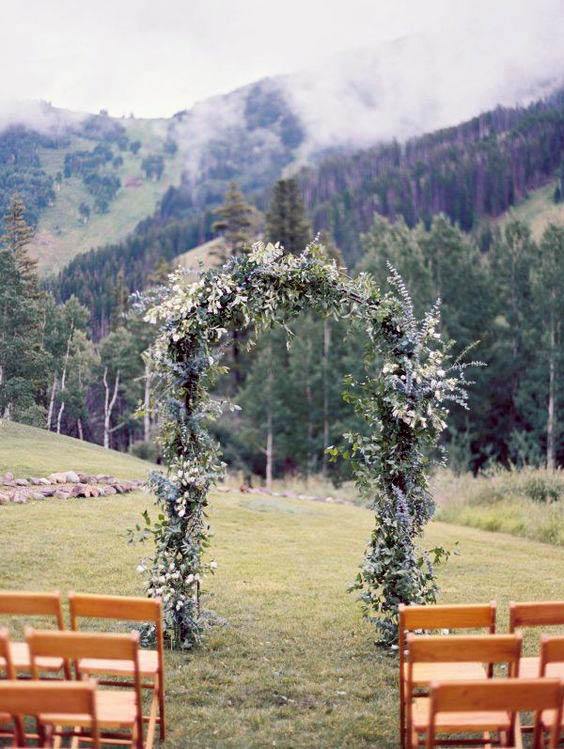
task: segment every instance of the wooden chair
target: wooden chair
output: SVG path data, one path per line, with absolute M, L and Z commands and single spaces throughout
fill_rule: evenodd
M 560 679 L 563 686 L 563 700 L 564 698 L 564 679 L 561 675 L 564 667 L 564 637 L 549 637 L 544 634 L 541 638 L 540 667 L 540 677 L 556 678 Z M 542 714 L 541 722 L 543 730 L 548 731 L 558 718 L 554 715 L 553 711 L 547 711 Z M 561 714 L 558 734 L 560 739 L 561 734 L 564 733 L 564 715 Z
M 74 725 L 78 723 L 88 723 L 90 734 L 89 739 L 95 749 L 100 749 L 101 745 L 98 727 L 96 696 L 96 684 L 92 681 L 79 683 L 51 680 L 42 682 L 14 680 L 0 681 L 0 713 L 11 715 L 15 722 L 18 746 L 26 746 L 26 738 L 21 727 L 20 716 L 33 716 L 37 721 L 38 731 L 37 736 L 33 735 L 34 745 L 37 739 L 40 747 L 52 747 L 54 735 L 49 727 L 55 722 L 59 725 Z
M 41 676 L 40 660 L 47 657 L 59 657 L 64 659 L 67 664 L 74 663 L 76 679 L 83 679 L 88 676 L 79 665 L 85 659 L 102 657 L 106 660 L 127 663 L 130 672 L 133 676 L 133 682 L 121 683 L 122 689 L 104 690 L 98 689 L 96 697 L 97 719 L 101 740 L 106 743 L 125 743 L 137 749 L 143 749 L 143 727 L 141 693 L 141 677 L 139 663 L 139 638 L 137 633 L 125 634 L 37 631 L 27 628 L 26 637 L 30 651 L 33 678 L 38 680 Z M 75 720 L 73 724 L 78 727 L 74 735 L 79 735 L 81 741 L 88 740 L 83 731 L 84 728 L 90 729 L 90 721 L 79 722 Z M 63 724 L 58 715 L 42 719 L 54 727 Z M 129 735 L 115 732 L 127 730 Z
M 406 687 L 407 669 L 405 660 L 406 650 L 406 635 L 410 632 L 440 630 L 461 630 L 478 629 L 490 634 L 495 634 L 496 618 L 496 602 L 490 602 L 489 604 L 437 605 L 399 605 L 399 636 L 398 640 L 400 684 L 400 724 L 401 746 L 405 747 L 406 717 Z M 481 664 L 462 662 L 464 663 L 419 663 L 414 667 L 413 681 L 417 688 L 423 691 L 427 690 L 431 682 L 437 680 L 447 680 L 451 678 L 474 679 L 483 679 L 486 675 Z
M 156 650 L 140 649 L 139 654 L 141 675 L 143 679 L 142 688 L 152 690 L 152 699 L 149 715 L 144 717 L 144 721 L 148 723 L 148 742 L 153 740 L 156 724 L 159 724 L 161 742 L 165 737 L 164 653 L 161 600 L 137 597 L 128 597 L 70 593 L 69 596 L 71 627 L 76 632 L 79 628 L 79 620 L 84 618 L 147 622 L 155 627 Z M 109 663 L 100 658 L 84 660 L 80 665 L 83 672 L 98 676 L 102 674 L 118 676 L 131 676 L 131 671 L 126 664 Z M 109 679 L 99 679 L 99 685 L 111 685 L 116 683 Z
M 556 719 L 550 728 L 549 749 L 557 749 L 559 729 L 556 720 L 561 720 L 562 702 L 562 687 L 558 679 L 494 679 L 484 682 L 471 681 L 432 683 L 430 693 L 430 704 L 426 734 L 426 749 L 431 749 L 444 743 L 436 734 L 454 734 L 487 731 L 480 745 L 491 747 L 493 742 L 489 734 L 495 732 L 499 735 L 498 745 L 522 749 L 522 738 L 518 720 L 518 711 L 532 711 L 536 714 L 533 745 L 534 749 L 543 747 L 540 718 L 543 711 L 551 710 Z M 449 744 L 461 743 L 450 738 Z
M 520 631 L 524 628 L 564 625 L 564 601 L 545 601 L 541 602 L 534 602 L 510 603 L 509 618 L 509 632 Z M 540 674 L 540 656 L 521 657 L 519 677 L 527 678 L 538 678 Z M 564 664 L 555 664 L 551 674 L 564 680 Z
M 46 593 L 40 593 L 17 591 L 0 591 L 0 615 L 31 617 L 47 617 L 53 619 L 59 630 L 65 630 L 60 592 Z M 26 642 L 12 642 L 10 644 L 12 660 L 16 672 L 27 676 L 31 673 L 30 654 Z M 55 673 L 64 670 L 64 661 L 60 658 L 51 658 L 42 661 L 40 665 L 43 670 Z M 70 674 L 66 672 L 64 677 L 69 678 Z M 0 667 L 4 664 L 0 658 Z
M 418 664 L 474 664 L 478 673 L 478 667 L 482 669 L 480 678 L 464 679 L 466 669 L 463 665 L 459 672 L 452 668 L 448 670 L 449 677 L 445 682 L 458 680 L 483 682 L 487 680 L 486 673 L 492 674 L 494 665 L 506 665 L 508 677 L 517 677 L 522 640 L 519 635 L 430 636 L 407 634 L 407 647 L 406 714 L 406 731 L 407 747 L 418 746 L 419 736 L 424 734 L 429 723 L 429 698 L 415 695 L 417 684 L 414 676 Z M 489 730 L 487 724 L 484 728 L 473 715 L 467 726 L 471 730 Z M 487 672 L 483 669 L 487 665 Z

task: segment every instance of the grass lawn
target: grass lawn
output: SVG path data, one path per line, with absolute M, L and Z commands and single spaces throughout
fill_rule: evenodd
M 211 551 L 219 566 L 216 576 L 208 580 L 208 605 L 228 620 L 228 626 L 211 629 L 203 647 L 191 654 L 167 654 L 167 701 L 170 730 L 165 746 L 183 749 L 189 747 L 397 747 L 396 659 L 373 646 L 373 631 L 360 617 L 358 603 L 344 590 L 359 564 L 371 524 L 371 513 L 363 508 L 231 493 L 218 494 L 212 503 L 211 520 L 216 533 Z M 53 589 L 130 594 L 141 593 L 141 580 L 135 569 L 143 548 L 126 545 L 125 533 L 152 499 L 140 493 L 87 500 L 57 500 L 0 507 L 0 543 L 4 550 L 0 575 L 0 588 Z M 498 600 L 503 627 L 509 599 L 561 598 L 564 549 L 519 538 L 436 522 L 429 530 L 427 542 L 451 547 L 459 540 L 459 555 L 452 557 L 441 576 L 442 600 L 452 602 Z M 70 462 L 76 468 L 80 458 L 76 454 Z

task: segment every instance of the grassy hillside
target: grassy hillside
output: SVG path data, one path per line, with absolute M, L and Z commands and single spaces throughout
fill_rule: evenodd
M 498 221 L 502 226 L 513 217 L 529 225 L 535 240 L 540 240 L 543 232 L 550 222 L 559 225 L 564 225 L 564 202 L 555 205 L 553 198 L 556 182 L 552 180 L 549 184 L 537 190 L 531 192 L 527 198 L 502 216 Z
M 93 248 L 122 240 L 134 229 L 138 222 L 152 214 L 163 195 L 170 186 L 179 184 L 183 165 L 183 156 L 179 150 L 174 156 L 166 156 L 163 177 L 157 181 L 146 179 L 141 166 L 143 159 L 151 153 L 162 153 L 166 135 L 167 122 L 163 120 L 125 120 L 121 121 L 130 140 L 139 140 L 143 144 L 136 155 L 127 150 L 118 152 L 124 161 L 120 167 L 111 167 L 111 172 L 120 178 L 122 185 L 115 199 L 111 202 L 108 213 L 92 212 L 86 224 L 81 220 L 79 209 L 80 203 L 92 204 L 92 199 L 78 175 L 63 179 L 60 185 L 55 185 L 55 201 L 42 213 L 31 248 L 32 254 L 38 258 L 40 271 L 44 273 L 58 272 L 72 257 Z M 73 137 L 68 147 L 55 149 L 42 147 L 39 152 L 42 168 L 52 177 L 63 170 L 66 154 L 82 149 L 87 150 L 94 148 L 95 142 L 82 138 Z
M 43 476 L 56 471 L 71 470 L 95 473 L 110 473 L 119 478 L 145 478 L 152 465 L 134 457 L 69 437 L 55 434 L 41 429 L 0 420 L 0 474 L 10 470 L 16 477 Z
M 168 749 L 183 749 L 187 746 L 217 748 L 306 747 L 397 747 L 396 657 L 375 647 L 373 629 L 362 620 L 357 602 L 345 589 L 357 569 L 372 522 L 371 512 L 361 508 L 229 493 L 213 496 L 209 517 L 216 533 L 210 553 L 219 564 L 216 576 L 206 581 L 206 604 L 227 620 L 227 625 L 210 630 L 204 646 L 191 654 L 167 653 L 166 689 L 169 725 Z M 0 543 L 11 550 L 0 571 L 0 588 L 54 589 L 127 594 L 142 594 L 142 581 L 136 570 L 139 558 L 150 550 L 126 544 L 126 530 L 134 524 L 151 498 L 137 494 L 79 502 L 57 501 L 0 507 Z M 426 543 L 451 547 L 459 540 L 459 552 L 441 572 L 441 600 L 450 602 L 498 600 L 500 628 L 506 627 L 508 600 L 561 598 L 564 550 L 522 539 L 437 523 L 430 528 Z M 533 645 L 533 639 L 525 641 L 528 652 Z

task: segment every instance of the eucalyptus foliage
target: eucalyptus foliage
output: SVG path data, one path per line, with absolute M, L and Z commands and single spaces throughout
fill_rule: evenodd
M 210 530 L 206 515 L 209 491 L 224 472 L 220 449 L 207 430 L 208 420 L 218 418 L 226 405 L 210 397 L 210 387 L 222 371 L 221 350 L 232 330 L 250 330 L 253 341 L 259 332 L 275 324 L 283 325 L 302 311 L 311 309 L 319 314 L 357 320 L 366 332 L 365 378 L 359 382 L 348 381 L 346 395 L 366 421 L 368 434 L 347 434 L 348 448 L 341 453 L 352 463 L 359 488 L 375 509 L 376 524 L 364 560 L 353 587 L 359 590 L 366 614 L 376 622 L 383 642 L 395 637 L 397 609 L 399 602 L 434 602 L 437 590 L 432 564 L 443 550 L 434 550 L 433 559 L 417 545 L 425 525 L 433 513 L 433 503 L 427 487 L 432 452 L 445 425 L 449 400 L 466 405 L 464 365 L 446 366 L 447 352 L 438 332 L 438 305 L 419 323 L 415 318 L 409 295 L 400 278 L 391 270 L 392 291 L 382 294 L 368 274 L 352 279 L 324 255 L 323 248 L 312 244 L 299 256 L 284 253 L 278 245 L 256 243 L 248 254 L 232 258 L 221 268 L 204 271 L 195 283 L 183 270 L 172 275 L 170 286 L 157 302 L 148 305 L 145 320 L 160 327 L 152 358 L 159 377 L 159 406 L 162 425 L 161 439 L 167 472 L 152 475 L 152 485 L 160 511 L 156 522 L 146 518 L 148 532 L 155 537 L 155 553 L 141 568 L 146 574 L 148 596 L 163 598 L 166 634 L 173 647 L 190 648 L 201 636 L 206 616 L 200 609 L 200 586 L 205 575 L 215 569 L 215 562 L 204 560 L 203 552 L 209 544 Z

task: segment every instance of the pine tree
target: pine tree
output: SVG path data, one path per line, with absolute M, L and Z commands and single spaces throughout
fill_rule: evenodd
M 238 254 L 248 247 L 252 240 L 253 216 L 254 208 L 246 202 L 243 195 L 235 182 L 231 182 L 227 191 L 224 202 L 215 212 L 218 217 L 212 226 L 212 230 L 221 234 L 226 245 L 214 253 L 223 263 L 229 256 Z
M 20 196 L 15 193 L 11 200 L 4 216 L 4 222 L 5 232 L 1 240 L 3 246 L 12 252 L 16 260 L 17 265 L 22 277 L 27 284 L 33 287 L 37 287 L 37 261 L 28 255 L 27 248 L 33 236 L 34 232 L 25 219 L 25 206 Z
M 300 254 L 311 240 L 312 234 L 311 225 L 306 216 L 303 200 L 301 196 L 297 180 L 292 178 L 279 180 L 274 187 L 272 199 L 267 217 L 267 239 L 274 243 L 279 242 L 286 252 Z

